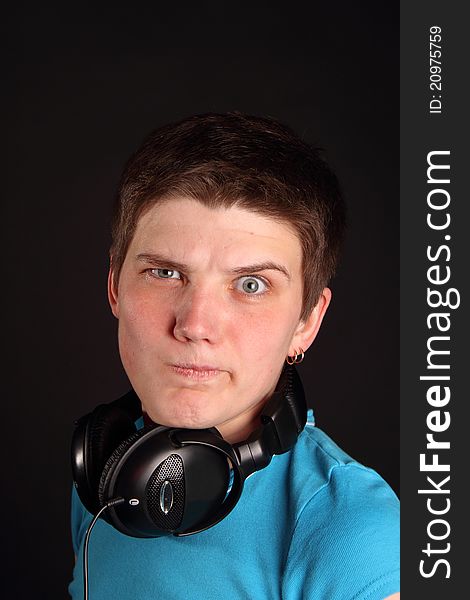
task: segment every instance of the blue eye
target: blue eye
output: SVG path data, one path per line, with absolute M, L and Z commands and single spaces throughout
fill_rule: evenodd
M 181 275 L 178 271 L 170 269 L 162 268 L 157 268 L 153 269 L 150 269 L 150 272 L 158 278 L 167 279 L 181 279 Z
M 236 288 L 248 294 L 253 295 L 258 295 L 262 294 L 268 290 L 267 284 L 260 278 L 252 276 L 245 276 L 240 278 L 239 279 Z

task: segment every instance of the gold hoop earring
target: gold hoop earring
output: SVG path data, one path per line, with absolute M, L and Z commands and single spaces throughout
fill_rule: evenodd
M 288 355 L 287 354 L 286 361 L 288 365 L 293 365 L 296 361 L 298 356 L 296 351 L 295 350 L 295 355 L 292 357 Z
M 298 350 L 300 351 L 294 350 L 294 356 L 287 356 L 286 359 L 287 364 L 291 365 L 295 364 L 299 364 L 303 361 L 305 354 L 304 350 L 301 348 Z

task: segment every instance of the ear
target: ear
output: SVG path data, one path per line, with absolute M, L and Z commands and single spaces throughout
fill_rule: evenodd
M 305 352 L 313 342 L 317 334 L 327 309 L 331 300 L 331 290 L 328 288 L 324 288 L 320 295 L 319 299 L 309 316 L 305 321 L 300 321 L 292 339 L 289 349 L 289 355 L 292 356 L 301 349 Z
M 108 299 L 112 312 L 115 317 L 119 319 L 119 306 L 117 289 L 114 282 L 114 271 L 111 262 L 110 264 L 108 275 L 107 285 Z

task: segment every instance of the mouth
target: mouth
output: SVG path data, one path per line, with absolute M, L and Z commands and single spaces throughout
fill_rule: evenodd
M 196 381 L 203 381 L 213 379 L 221 375 L 223 371 L 215 366 L 207 365 L 181 364 L 171 364 L 170 366 L 173 372 L 183 377 Z

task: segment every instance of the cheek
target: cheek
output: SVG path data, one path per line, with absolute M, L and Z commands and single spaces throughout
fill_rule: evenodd
M 289 310 L 280 311 L 278 307 L 263 307 L 263 310 L 245 310 L 241 313 L 233 316 L 230 320 L 230 332 L 227 336 L 236 341 L 237 346 L 243 353 L 244 358 L 258 364 L 262 363 L 282 361 L 286 354 L 296 325 L 294 315 L 289 314 Z
M 165 308 L 164 304 L 151 301 L 144 295 L 134 294 L 126 296 L 120 307 L 118 330 L 119 334 L 119 342 L 122 358 L 133 362 L 137 352 L 142 357 L 141 353 L 155 347 L 155 342 L 171 328 L 171 315 L 170 308 Z
M 249 408 L 271 393 L 274 389 L 288 351 L 294 325 L 287 314 L 273 309 L 266 309 L 262 311 L 246 311 L 245 315 L 238 318 L 236 323 L 231 323 L 233 330 L 228 336 L 233 340 L 234 358 L 234 370 L 232 377 L 237 393 L 237 406 L 241 409 Z

